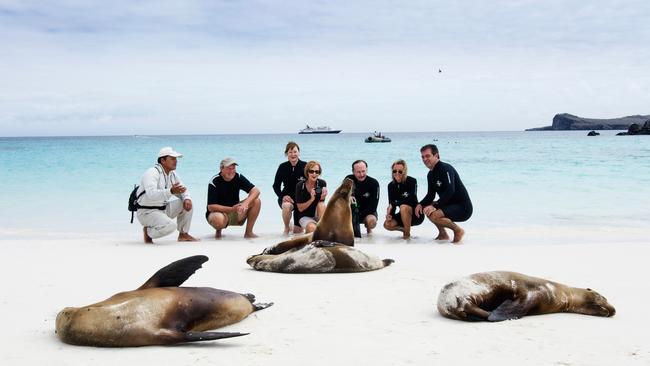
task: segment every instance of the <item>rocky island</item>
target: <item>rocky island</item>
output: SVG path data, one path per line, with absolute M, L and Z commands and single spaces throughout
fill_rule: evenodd
M 628 130 L 631 125 L 636 124 L 638 129 L 639 126 L 649 125 L 650 115 L 637 115 L 611 119 L 602 119 L 584 118 L 566 113 L 555 115 L 551 126 L 527 129 L 525 131 L 554 131 L 577 130 Z

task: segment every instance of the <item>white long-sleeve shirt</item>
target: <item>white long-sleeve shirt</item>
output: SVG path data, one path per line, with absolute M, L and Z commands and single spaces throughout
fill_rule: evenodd
M 144 206 L 163 206 L 174 196 L 175 196 L 182 200 L 191 199 L 188 189 L 184 193 L 175 195 L 171 193 L 171 187 L 176 183 L 184 184 L 173 170 L 167 175 L 160 164 L 156 164 L 156 165 L 146 170 L 141 179 L 141 183 L 137 192 L 138 196 L 144 189 L 145 193 L 138 200 L 139 205 Z

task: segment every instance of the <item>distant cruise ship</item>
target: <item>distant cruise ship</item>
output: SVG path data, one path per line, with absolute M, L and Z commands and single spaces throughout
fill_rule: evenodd
M 314 128 L 306 124 L 306 128 L 300 130 L 298 134 L 336 134 L 341 132 L 341 130 L 333 130 L 328 126 L 319 126 Z

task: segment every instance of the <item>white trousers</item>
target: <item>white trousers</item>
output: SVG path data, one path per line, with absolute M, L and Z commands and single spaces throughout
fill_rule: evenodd
M 147 228 L 147 234 L 153 239 L 159 238 L 168 235 L 177 230 L 182 233 L 188 233 L 190 228 L 193 210 L 187 211 L 183 210 L 183 201 L 179 199 L 168 202 L 165 210 L 151 209 L 139 209 L 137 212 L 137 219 L 143 226 Z M 176 222 L 174 222 L 173 218 L 176 218 Z

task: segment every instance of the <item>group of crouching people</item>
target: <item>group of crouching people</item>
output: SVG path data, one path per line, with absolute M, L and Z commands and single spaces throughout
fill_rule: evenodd
M 428 188 L 426 196 L 421 200 L 417 200 L 417 179 L 408 175 L 408 164 L 402 159 L 393 162 L 391 166 L 391 181 L 388 185 L 388 205 L 383 226 L 388 231 L 401 231 L 404 239 L 410 238 L 412 226 L 420 225 L 426 217 L 438 228 L 437 240 L 451 240 L 446 229 L 450 229 L 453 234 L 452 243 L 460 243 L 465 231 L 455 222 L 463 222 L 471 217 L 473 209 L 468 193 L 455 169 L 450 165 L 441 161 L 437 147 L 431 143 L 420 148 L 422 161 L 429 170 L 427 177 Z M 137 193 L 137 218 L 143 226 L 144 242 L 149 243 L 178 230 L 178 241 L 199 241 L 189 233 L 194 205 L 189 193 L 176 173 L 177 159 L 183 155 L 166 146 L 158 154 L 157 164 L 143 173 Z M 307 162 L 300 160 L 300 149 L 297 143 L 290 141 L 285 148 L 286 162 L 280 163 L 272 186 L 282 213 L 285 234 L 312 233 L 325 210 L 325 201 L 328 193 L 327 182 L 320 178 L 323 172 L 321 164 L 314 160 Z M 223 230 L 230 226 L 245 226 L 244 237 L 257 238 L 253 230 L 261 209 L 260 190 L 244 176 L 237 172 L 237 162 L 232 158 L 225 158 L 220 163 L 220 172 L 211 179 L 208 188 L 205 218 L 215 230 L 215 237 L 220 239 Z M 346 177 L 354 181 L 353 203 L 355 219 L 366 228 L 369 235 L 376 226 L 378 221 L 379 182 L 368 175 L 368 164 L 363 159 L 352 162 L 352 173 Z M 244 199 L 240 199 L 240 191 L 248 193 Z

